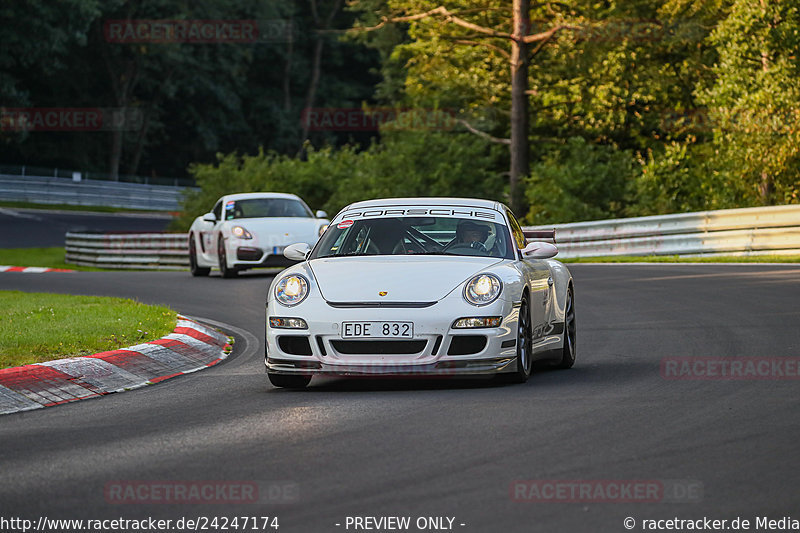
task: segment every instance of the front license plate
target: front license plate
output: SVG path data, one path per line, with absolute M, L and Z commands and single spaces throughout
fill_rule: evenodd
M 272 249 L 272 253 L 273 255 L 277 255 L 282 254 L 285 248 L 284 246 L 274 246 Z
M 341 337 L 346 338 L 412 338 L 414 334 L 413 331 L 413 322 L 390 322 L 369 321 L 365 322 L 342 322 Z

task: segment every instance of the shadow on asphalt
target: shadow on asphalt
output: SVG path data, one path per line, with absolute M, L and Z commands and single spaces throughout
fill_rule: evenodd
M 412 377 L 316 377 L 306 389 L 290 389 L 270 388 L 268 392 L 361 392 L 439 390 L 458 390 L 504 388 L 518 388 L 533 387 L 537 389 L 554 388 L 572 393 L 588 390 L 596 390 L 600 387 L 615 386 L 622 386 L 630 382 L 637 382 L 643 379 L 662 380 L 658 363 L 632 358 L 624 360 L 604 362 L 600 364 L 578 364 L 568 371 L 545 366 L 537 366 L 526 384 L 512 384 L 501 376 L 489 377 L 450 377 L 446 376 Z

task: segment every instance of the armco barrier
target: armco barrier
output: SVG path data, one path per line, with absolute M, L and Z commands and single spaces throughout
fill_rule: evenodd
M 115 207 L 159 211 L 178 211 L 184 188 L 180 187 L 82 179 L 78 181 L 57 177 L 18 176 L 0 174 L 0 199 L 7 201 L 31 202 L 37 203 Z
M 526 233 L 555 228 L 560 258 L 626 255 L 638 256 L 653 255 L 681 255 L 690 256 L 786 254 L 800 254 L 800 205 L 723 210 L 669 215 L 526 227 Z M 183 233 L 107 234 L 66 233 L 66 261 L 73 264 L 113 268 L 150 269 L 184 269 L 188 267 L 188 235 Z
M 690 256 L 788 254 L 800 254 L 800 205 L 735 209 L 574 223 L 525 227 L 525 231 L 555 228 L 560 258 L 626 255 L 636 256 L 655 255 L 683 255 Z
M 188 235 L 181 233 L 79 233 L 67 232 L 66 237 L 66 263 L 106 268 L 129 269 L 178 270 L 188 268 L 189 264 L 188 253 Z

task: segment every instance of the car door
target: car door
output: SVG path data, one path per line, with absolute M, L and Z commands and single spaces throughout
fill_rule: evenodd
M 215 223 L 203 221 L 200 233 L 201 249 L 204 260 L 217 263 L 217 236 L 219 232 L 219 228 L 222 222 L 222 213 L 223 199 L 220 199 L 215 205 L 212 211 L 215 217 Z
M 530 298 L 530 311 L 533 343 L 535 344 L 543 339 L 546 327 L 547 308 L 550 298 L 550 279 L 550 269 L 543 260 L 527 258 L 522 255 L 522 250 L 528 244 L 520 225 L 511 211 L 507 209 L 507 215 L 514 240 L 518 249 L 516 254 L 521 258 L 519 264 L 529 290 Z

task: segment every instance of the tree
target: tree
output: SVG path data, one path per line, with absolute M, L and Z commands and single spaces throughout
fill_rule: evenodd
M 712 83 L 698 88 L 698 100 L 707 107 L 714 134 L 715 149 L 714 158 L 718 167 L 726 169 L 749 189 L 751 202 L 763 205 L 800 202 L 800 108 L 800 11 L 795 4 L 787 2 L 733 0 L 726 15 L 708 38 L 719 54 L 719 60 L 712 68 L 715 77 Z
M 558 2 L 546 2 L 537 6 L 543 12 L 550 10 L 550 27 L 532 33 L 530 0 L 513 0 L 510 8 L 503 1 L 479 2 L 472 0 L 460 2 L 460 8 L 452 10 L 443 5 L 426 9 L 432 3 L 415 0 L 389 0 L 386 5 L 387 9 L 377 24 L 357 26 L 353 31 L 375 31 L 389 24 L 411 23 L 410 33 L 418 37 L 427 32 L 429 39 L 444 39 L 455 44 L 467 46 L 482 46 L 503 57 L 509 72 L 510 100 L 509 105 L 510 139 L 501 139 L 486 135 L 483 137 L 509 145 L 509 199 L 512 209 L 521 212 L 522 200 L 520 189 L 520 179 L 529 173 L 529 149 L 528 70 L 531 56 L 536 54 L 562 30 L 573 27 L 560 21 L 562 15 L 554 15 L 562 4 Z M 446 23 L 451 28 L 432 28 L 436 21 Z M 472 132 L 485 134 L 467 122 L 466 126 Z M 457 33 L 451 33 L 454 27 Z M 376 7 L 371 3 L 370 8 Z

